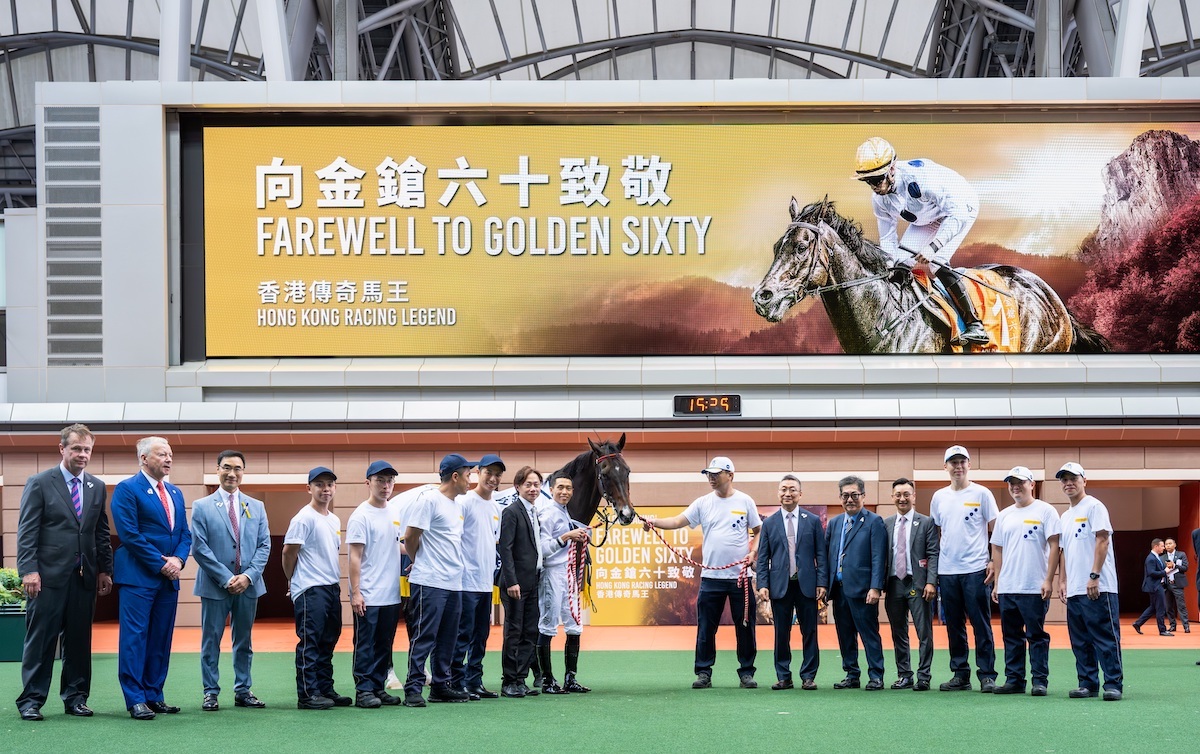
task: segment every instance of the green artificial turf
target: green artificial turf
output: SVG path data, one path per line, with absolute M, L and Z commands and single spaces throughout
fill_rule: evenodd
M 394 708 L 303 711 L 295 709 L 294 657 L 287 653 L 257 653 L 254 660 L 254 692 L 269 705 L 261 710 L 234 708 L 228 654 L 222 657 L 222 710 L 202 713 L 198 654 L 174 654 L 165 697 L 184 711 L 144 723 L 129 719 L 116 682 L 116 656 L 95 657 L 91 720 L 65 717 L 54 695 L 44 709 L 45 722 L 21 722 L 13 701 L 20 691 L 20 663 L 0 663 L 0 686 L 7 690 L 0 708 L 0 752 L 198 752 L 238 754 L 245 752 L 472 752 L 655 751 L 686 752 L 785 751 L 890 752 L 1100 752 L 1142 749 L 1189 751 L 1195 744 L 1194 722 L 1200 712 L 1200 672 L 1195 651 L 1137 650 L 1125 651 L 1125 701 L 1069 700 L 1066 692 L 1077 684 L 1070 650 L 1051 650 L 1050 697 L 992 696 L 977 692 L 940 693 L 935 686 L 949 677 L 945 651 L 936 652 L 931 692 L 834 690 L 831 685 L 842 677 L 837 652 L 823 651 L 818 691 L 770 691 L 774 678 L 770 650 L 759 652 L 758 690 L 738 690 L 733 652 L 720 652 L 711 690 L 692 691 L 692 652 L 679 651 L 584 652 L 579 679 L 593 688 L 592 694 L 433 705 L 423 709 Z M 339 692 L 353 696 L 349 654 L 334 658 Z M 498 691 L 499 654 L 488 654 L 486 684 Z M 889 651 L 887 682 L 895 680 Z

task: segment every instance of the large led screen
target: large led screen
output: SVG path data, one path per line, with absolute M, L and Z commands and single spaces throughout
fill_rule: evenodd
M 1056 123 L 962 124 L 463 126 L 206 126 L 204 132 L 205 349 L 210 357 L 294 356 L 622 355 L 908 353 L 976 352 L 1181 352 L 1200 347 L 1200 124 Z

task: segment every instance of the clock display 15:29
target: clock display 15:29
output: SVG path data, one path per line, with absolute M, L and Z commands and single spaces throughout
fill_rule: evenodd
M 709 395 L 678 395 L 674 397 L 674 416 L 741 416 L 741 396 L 734 394 L 711 394 Z

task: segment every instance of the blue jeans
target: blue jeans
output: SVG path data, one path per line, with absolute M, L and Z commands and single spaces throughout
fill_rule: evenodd
M 710 673 L 716 661 L 716 633 L 725 605 L 728 600 L 735 631 L 739 676 L 748 673 L 752 676 L 756 670 L 754 663 L 756 656 L 755 615 L 753 611 L 753 598 L 747 626 L 742 625 L 745 609 L 745 596 L 736 579 L 702 578 L 697 599 L 697 633 L 694 670 L 695 674 Z
M 1043 629 L 1049 603 L 1038 594 L 1000 594 L 998 598 L 1005 655 L 1005 668 L 1006 682 L 1024 688 L 1026 682 L 1025 658 L 1028 645 L 1030 674 L 1034 685 L 1047 686 L 1050 635 Z

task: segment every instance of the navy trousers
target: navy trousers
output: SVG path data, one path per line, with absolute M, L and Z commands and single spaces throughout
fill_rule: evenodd
M 385 690 L 388 669 L 391 665 L 394 640 L 400 617 L 400 604 L 377 606 L 366 606 L 364 616 L 354 615 L 354 645 L 353 670 L 356 691 L 377 693 Z
M 754 674 L 756 669 L 754 663 L 756 655 L 755 618 L 753 610 L 753 597 L 751 597 L 751 611 L 747 621 L 748 625 L 742 625 L 745 614 L 745 594 L 736 579 L 702 578 L 697 599 L 697 632 L 694 673 L 711 672 L 716 660 L 716 634 L 726 602 L 728 602 L 735 632 L 737 657 L 739 663 L 738 674 Z
M 473 689 L 482 686 L 483 662 L 491 626 L 492 604 L 492 592 L 461 592 L 462 606 L 455 649 L 451 667 L 451 686 L 460 689 Z
M 425 664 L 429 661 L 433 687 L 442 688 L 450 684 L 450 666 L 457 638 L 461 606 L 461 592 L 412 583 L 407 619 L 412 626 L 412 640 L 409 653 L 408 676 L 405 685 L 406 696 L 420 694 L 425 684 Z
M 1043 627 L 1049 604 L 1038 594 L 999 594 L 998 598 L 1005 657 L 1005 668 L 1006 682 L 1024 688 L 1026 684 L 1026 653 L 1028 649 L 1030 675 L 1035 686 L 1047 686 L 1050 637 Z
M 1077 674 L 1080 687 L 1095 690 L 1099 688 L 1098 667 L 1104 670 L 1104 690 L 1123 690 L 1123 678 L 1119 623 L 1119 607 L 1117 594 L 1101 592 L 1098 600 L 1091 600 L 1086 594 L 1069 597 L 1067 603 L 1067 622 L 1070 639 L 1076 662 Z
M 1150 604 L 1141 615 L 1134 623 L 1138 627 L 1142 626 L 1152 617 L 1156 619 L 1158 630 L 1161 633 L 1166 631 L 1166 609 L 1165 592 L 1161 586 L 1148 594 Z
M 341 632 L 342 619 L 341 612 L 340 584 L 310 587 L 295 598 L 293 603 L 296 629 L 298 640 L 296 651 L 296 678 L 298 699 L 306 699 L 313 696 L 334 694 L 332 656 Z
M 950 667 L 955 677 L 966 680 L 970 678 L 969 648 L 966 629 L 967 620 L 971 622 L 975 643 L 975 657 L 979 681 L 996 678 L 995 661 L 995 649 L 991 625 L 991 604 L 989 590 L 984 583 L 985 570 L 965 574 L 939 575 L 939 581 L 950 654 Z
M 800 591 L 798 581 L 788 581 L 788 588 L 783 598 L 770 600 L 775 631 L 774 660 L 777 680 L 792 680 L 791 664 L 792 654 L 790 642 L 792 624 L 795 617 L 798 621 L 802 638 L 803 660 L 799 673 L 802 679 L 814 679 L 819 667 L 819 654 L 817 636 L 817 620 L 818 614 L 816 600 L 805 597 Z
M 848 678 L 859 679 L 861 673 L 858 661 L 858 639 L 861 638 L 867 662 L 869 679 L 882 681 L 884 673 L 884 659 L 878 617 L 878 605 L 867 604 L 864 598 L 846 598 L 840 582 L 835 582 L 832 589 L 832 603 L 843 669 Z

